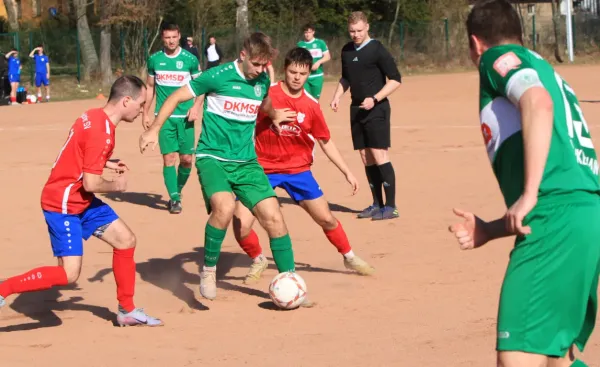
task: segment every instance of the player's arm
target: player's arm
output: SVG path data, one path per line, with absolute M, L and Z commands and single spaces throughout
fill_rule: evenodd
M 506 86 L 506 97 L 519 108 L 521 118 L 524 156 L 524 185 L 522 195 L 506 214 L 506 224 L 508 232 L 520 234 L 526 234 L 530 233 L 530 228 L 522 226 L 522 220 L 536 206 L 539 189 L 543 176 L 552 138 L 554 117 L 553 102 L 551 97 L 541 82 L 536 71 L 531 68 L 523 68 L 511 76 Z
M 49 80 L 50 76 L 50 64 L 48 61 L 46 64 L 47 73 L 47 77 Z
M 9 51 L 9 52 L 5 54 L 5 58 L 8 59 L 12 56 L 12 55 L 17 53 L 17 51 Z
M 335 144 L 332 139 L 318 139 L 319 146 L 331 162 L 343 173 L 347 180 L 353 187 L 353 196 L 358 190 L 358 182 L 355 177 L 350 170 Z
M 34 58 L 34 56 L 38 49 L 38 47 L 34 48 L 30 53 L 29 56 L 30 58 Z
M 295 120 L 297 115 L 296 112 L 288 108 L 282 109 L 275 109 L 272 102 L 271 98 L 267 95 L 260 106 L 260 110 L 267 115 L 273 124 L 276 128 L 279 133 L 280 131 L 280 123 L 285 122 L 291 122 Z
M 375 98 L 380 101 L 387 97 L 392 93 L 400 86 L 401 82 L 401 75 L 394 59 L 387 49 L 381 44 L 379 52 L 380 53 L 377 63 L 380 68 L 388 79 L 386 83 L 382 89 L 375 94 Z
M 330 106 L 334 112 L 337 112 L 339 106 L 339 102 L 344 93 L 350 88 L 350 81 L 349 83 L 350 78 L 347 66 L 345 64 L 343 55 L 344 51 L 342 49 L 342 61 L 341 59 L 342 67 L 342 75 L 339 81 L 333 96 Z
M 331 56 L 329 51 L 325 43 L 323 42 L 321 46 L 322 48 L 323 55 L 322 58 L 313 65 L 313 70 L 315 70 L 319 68 L 322 65 L 331 60 Z
M 192 92 L 188 86 L 182 86 L 170 95 L 165 101 L 162 105 L 158 113 L 149 129 L 157 133 L 163 125 L 166 120 L 172 115 L 176 108 L 178 104 L 189 101 L 196 96 Z
M 124 176 L 118 176 L 115 180 L 111 181 L 104 179 L 101 175 L 84 172 L 83 175 L 83 186 L 86 191 L 92 193 L 101 193 L 118 192 L 122 192 L 126 190 L 126 181 L 124 180 Z

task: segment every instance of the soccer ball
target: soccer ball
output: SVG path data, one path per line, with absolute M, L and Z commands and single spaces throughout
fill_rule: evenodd
M 289 310 L 297 308 L 304 302 L 307 292 L 306 282 L 295 272 L 283 272 L 275 276 L 271 282 L 269 288 L 269 294 L 272 300 L 279 308 Z

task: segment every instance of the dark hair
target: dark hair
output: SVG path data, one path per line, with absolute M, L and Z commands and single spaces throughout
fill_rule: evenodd
M 315 26 L 311 23 L 308 23 L 304 25 L 302 29 L 304 31 L 308 31 L 306 30 L 312 29 L 313 31 L 315 30 Z
M 271 38 L 265 34 L 261 32 L 255 32 L 246 38 L 243 44 L 243 48 L 251 59 L 257 58 L 271 60 L 275 58 L 277 53 L 275 49 L 273 48 Z
M 517 12 L 507 0 L 478 0 L 474 5 L 469 14 L 466 23 L 467 31 L 469 38 L 469 43 L 471 44 L 471 36 L 473 35 L 485 42 L 488 46 L 493 47 L 505 41 L 517 41 L 523 44 L 521 23 Z
M 143 81 L 139 78 L 133 75 L 125 75 L 120 77 L 115 81 L 111 87 L 110 93 L 108 101 L 115 101 L 127 96 L 128 96 L 134 99 L 138 98 L 142 90 L 146 87 Z
M 180 32 L 180 29 L 178 25 L 173 23 L 165 23 L 161 28 L 161 35 L 166 31 L 175 31 Z
M 313 63 L 313 59 L 311 53 L 307 49 L 300 47 L 296 47 L 287 52 L 284 63 L 284 68 L 287 68 L 289 65 L 294 64 L 301 66 L 308 66 L 309 71 L 312 67 Z

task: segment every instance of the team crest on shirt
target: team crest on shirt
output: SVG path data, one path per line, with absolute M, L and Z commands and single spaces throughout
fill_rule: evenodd
M 177 69 L 182 69 L 183 67 L 183 61 L 177 61 L 176 64 Z
M 262 95 L 262 85 L 258 84 L 254 86 L 254 91 L 256 96 L 259 97 Z
M 303 123 L 305 119 L 305 114 L 304 114 L 300 112 L 298 112 L 297 117 L 298 124 L 299 123 Z

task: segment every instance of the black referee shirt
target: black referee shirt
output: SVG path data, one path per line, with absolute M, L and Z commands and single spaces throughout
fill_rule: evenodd
M 371 39 L 357 48 L 353 42 L 347 43 L 342 49 L 342 78 L 349 82 L 351 91 L 352 105 L 360 105 L 366 97 L 371 97 L 380 91 L 386 83 L 386 77 L 392 80 L 401 81 L 401 75 L 392 56 L 379 40 Z

